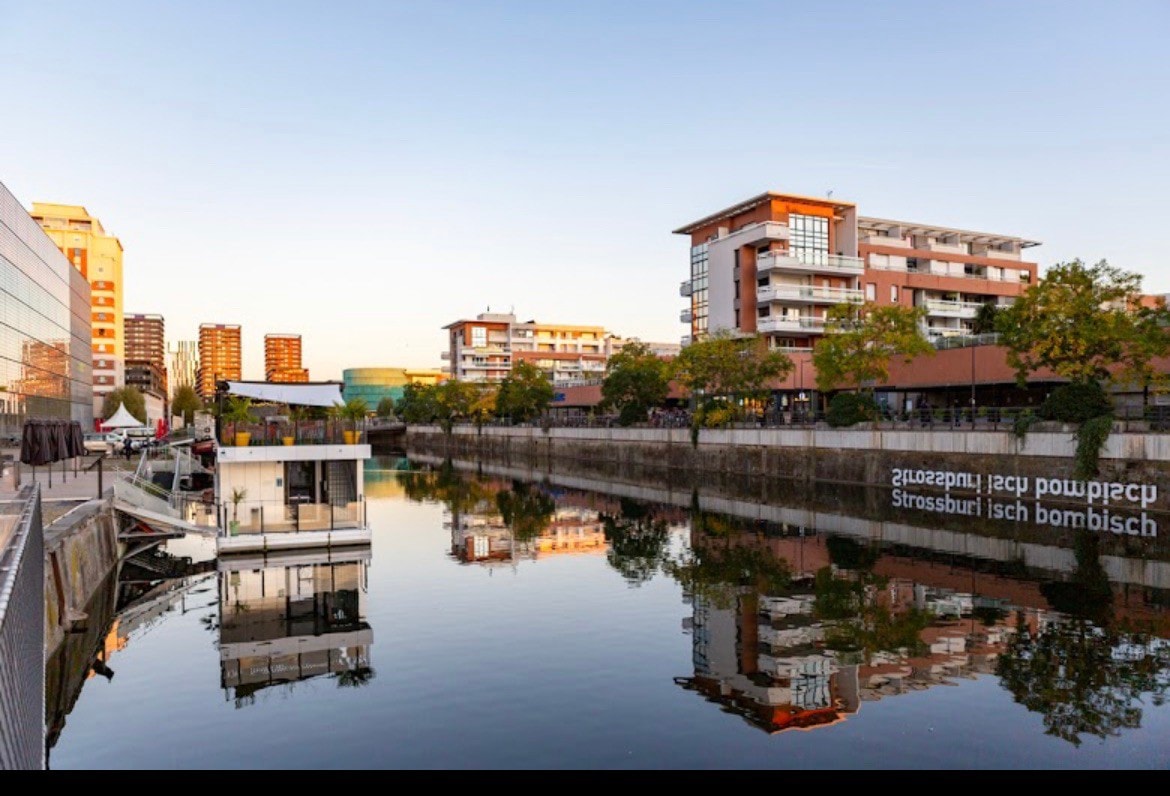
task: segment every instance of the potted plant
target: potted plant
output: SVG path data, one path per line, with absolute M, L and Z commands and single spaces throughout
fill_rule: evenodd
M 252 416 L 250 411 L 251 401 L 247 397 L 232 396 L 223 414 L 223 420 L 233 424 L 235 446 L 247 447 L 250 443 L 251 435 L 247 430 L 239 431 L 239 425 L 248 423 L 252 421 Z
M 360 437 L 360 431 L 357 424 L 366 418 L 369 412 L 367 403 L 364 399 L 355 397 L 338 406 L 338 413 L 341 418 L 350 422 L 351 428 L 343 431 L 345 444 L 349 445 L 358 444 Z
M 233 505 L 232 514 L 232 519 L 229 525 L 230 534 L 234 536 L 238 533 L 239 524 L 238 519 L 238 510 L 239 504 L 246 498 L 246 489 L 242 488 L 233 488 L 231 495 L 231 501 Z
M 292 410 L 286 405 L 282 407 L 282 416 L 285 418 L 281 425 L 282 434 L 281 439 L 284 446 L 292 446 L 295 442 L 294 427 L 291 421 L 292 417 Z

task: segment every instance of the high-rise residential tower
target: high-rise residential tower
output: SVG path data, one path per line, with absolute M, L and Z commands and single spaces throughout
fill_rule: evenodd
M 241 329 L 240 325 L 205 323 L 199 326 L 199 359 L 197 391 L 204 400 L 210 400 L 216 395 L 216 382 L 224 380 L 240 381 L 242 372 Z
M 264 338 L 266 380 L 270 382 L 300 383 L 309 382 L 309 371 L 302 367 L 302 338 L 299 334 L 269 333 Z
M 38 202 L 34 202 L 30 214 L 71 263 L 88 280 L 91 290 L 92 363 L 93 403 L 95 415 L 99 415 L 105 394 L 124 385 L 123 248 L 118 238 L 107 234 L 99 220 L 91 215 L 84 206 Z
M 167 381 L 170 400 L 173 401 L 175 392 L 180 386 L 189 386 L 197 389 L 198 369 L 199 360 L 198 351 L 198 342 L 191 340 L 181 340 L 168 343 Z
M 165 419 L 168 394 L 165 344 L 165 325 L 163 316 L 156 314 L 139 314 L 127 313 L 124 317 L 125 351 L 125 382 L 127 386 L 136 386 L 147 398 L 147 415 L 155 419 Z

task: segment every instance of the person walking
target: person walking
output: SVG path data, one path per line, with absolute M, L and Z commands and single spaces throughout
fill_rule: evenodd
M 125 459 L 128 461 L 131 459 L 132 449 L 132 442 L 128 434 L 123 441 L 123 450 Z

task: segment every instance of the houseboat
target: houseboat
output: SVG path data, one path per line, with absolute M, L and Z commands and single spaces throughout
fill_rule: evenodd
M 332 382 L 294 384 L 230 381 L 220 383 L 217 401 L 220 405 L 214 461 L 215 479 L 215 503 L 219 513 L 218 554 L 244 553 L 367 545 L 372 539 L 366 518 L 362 464 L 372 455 L 370 445 L 361 439 L 363 419 L 340 417 L 335 409 L 344 406 L 340 384 Z

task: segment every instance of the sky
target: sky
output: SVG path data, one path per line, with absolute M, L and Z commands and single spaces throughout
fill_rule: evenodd
M 681 335 L 679 283 L 689 275 L 688 241 L 671 230 L 767 190 L 851 200 L 862 214 L 1017 236 L 1043 242 L 1028 252 L 1042 267 L 1078 258 L 1142 273 L 1147 293 L 1170 292 L 1164 240 L 1170 217 L 1170 2 L 836 2 L 537 1 L 103 2 L 0 0 L 0 181 L 28 208 L 35 200 L 84 205 L 124 246 L 125 311 L 163 314 L 169 340 L 195 339 L 200 322 L 241 324 L 245 379 L 263 379 L 263 336 L 271 332 L 300 332 L 312 380 L 337 380 L 348 367 L 440 368 L 446 324 L 487 311 L 514 311 L 519 320 L 600 325 L 621 336 L 676 343 Z

